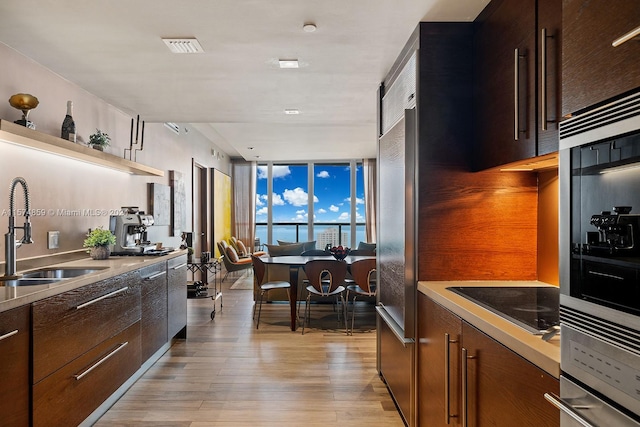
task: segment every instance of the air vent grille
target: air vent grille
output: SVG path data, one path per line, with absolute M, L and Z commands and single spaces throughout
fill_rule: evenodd
M 203 53 L 204 51 L 201 46 L 197 39 L 193 38 L 172 39 L 166 38 L 162 39 L 172 53 L 180 54 L 187 53 L 191 54 L 194 53 Z

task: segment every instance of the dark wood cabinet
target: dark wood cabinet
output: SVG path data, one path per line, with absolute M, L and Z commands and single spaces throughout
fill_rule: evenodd
M 474 126 L 475 130 L 474 169 L 481 170 L 557 151 L 557 129 L 560 106 L 560 45 L 561 3 L 553 0 L 493 0 L 475 21 L 474 33 Z
M 187 310 L 187 257 L 185 255 L 171 259 L 167 263 L 168 323 L 168 339 L 176 337 L 181 338 L 186 338 Z
M 562 58 L 562 74 L 563 88 L 562 115 L 573 114 L 640 87 L 640 44 L 636 38 L 614 47 L 612 42 L 640 27 L 640 3 L 636 0 L 617 0 L 613 2 L 605 0 L 564 0 L 562 15 L 563 35 Z
M 449 414 L 449 425 L 462 425 L 465 417 L 469 427 L 502 426 L 543 427 L 559 426 L 559 412 L 543 398 L 545 392 L 559 393 L 559 381 L 424 295 L 419 293 L 418 336 L 419 340 L 418 357 L 418 411 L 419 425 L 446 426 Z
M 141 353 L 143 362 L 148 359 L 168 341 L 167 328 L 167 272 L 165 263 L 159 263 L 136 271 L 138 272 L 141 290 Z
M 29 380 L 30 352 L 30 306 L 25 306 L 0 313 L 0 424 L 9 427 L 14 427 L 28 426 L 30 417 L 29 396 L 30 387 Z

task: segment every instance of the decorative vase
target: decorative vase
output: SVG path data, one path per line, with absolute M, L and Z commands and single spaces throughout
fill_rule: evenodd
M 104 150 L 103 146 L 98 145 L 94 145 L 91 147 L 99 151 L 104 151 Z
M 90 253 L 91 258 L 95 260 L 101 260 L 108 259 L 110 255 L 110 247 L 108 246 L 96 246 L 91 248 Z

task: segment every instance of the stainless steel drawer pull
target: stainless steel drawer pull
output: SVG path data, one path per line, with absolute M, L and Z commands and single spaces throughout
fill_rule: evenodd
M 187 263 L 184 263 L 180 264 L 172 268 L 173 270 L 177 270 L 183 267 L 187 266 Z
M 588 270 L 588 273 L 594 275 L 603 277 L 610 278 L 623 281 L 625 280 L 624 277 L 614 275 L 595 271 Z
M 0 341 L 8 338 L 12 336 L 17 334 L 18 332 L 17 328 L 16 330 L 10 332 L 0 336 Z
M 461 389 L 462 405 L 461 412 L 462 414 L 461 419 L 461 423 L 462 427 L 468 427 L 468 374 L 467 370 L 468 366 L 468 359 L 475 359 L 475 356 L 469 356 L 467 349 L 463 347 L 461 353 L 462 353 L 461 370 Z
M 152 280 L 156 278 L 166 274 L 166 271 L 162 271 L 154 274 L 150 276 L 145 278 L 144 280 Z
M 520 59 L 526 58 L 526 55 L 520 54 L 520 50 L 517 48 L 515 48 L 514 53 L 514 140 L 518 142 L 520 133 L 525 133 L 526 130 L 520 130 L 520 99 L 519 95 L 520 89 L 520 75 L 519 71 L 520 65 Z
M 640 27 L 637 27 L 613 41 L 612 44 L 613 47 L 617 47 L 630 40 L 640 35 Z
M 81 379 L 93 370 L 99 366 L 107 360 L 118 352 L 127 345 L 128 345 L 128 342 L 123 342 L 125 343 L 121 343 L 118 347 L 102 358 L 90 367 L 81 373 L 79 374 L 74 375 L 75 380 L 79 380 Z
M 571 405 L 553 393 L 545 393 L 543 397 L 561 411 L 569 416 L 581 425 L 585 427 L 597 427 L 592 424 L 581 416 Z
M 129 289 L 128 287 L 125 287 L 120 289 L 87 302 L 77 306 L 76 309 L 80 309 L 88 306 L 98 302 L 102 300 L 113 296 L 123 292 Z
M 457 340 L 451 340 L 449 332 L 444 334 L 445 344 L 445 352 L 444 356 L 445 362 L 445 382 L 444 386 L 445 400 L 445 421 L 447 425 L 450 424 L 450 418 L 454 418 L 458 416 L 450 413 L 451 404 L 450 399 L 450 344 L 457 343 Z

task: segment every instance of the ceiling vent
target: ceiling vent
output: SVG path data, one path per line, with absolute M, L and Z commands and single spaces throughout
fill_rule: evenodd
M 183 53 L 203 53 L 204 51 L 196 38 L 183 38 L 179 39 L 167 38 L 163 38 L 164 43 L 165 43 L 172 53 L 182 54 Z
M 165 122 L 164 125 L 166 127 L 175 133 L 177 134 L 181 133 L 179 131 L 179 126 L 175 123 L 169 122 Z

